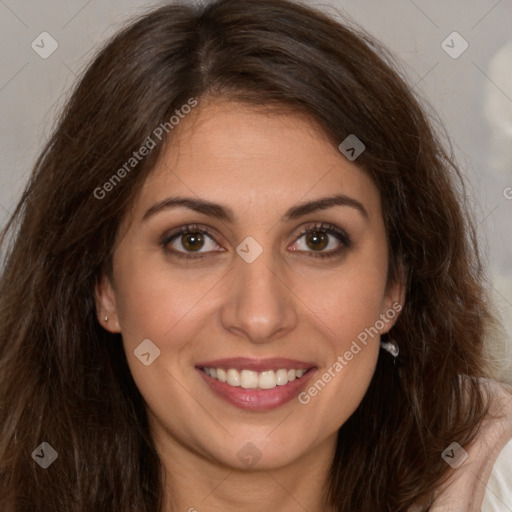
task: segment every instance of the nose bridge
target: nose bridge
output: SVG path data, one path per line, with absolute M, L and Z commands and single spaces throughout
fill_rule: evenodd
M 296 312 L 292 294 L 285 284 L 287 278 L 282 271 L 283 266 L 279 264 L 278 258 L 270 248 L 263 249 L 254 239 L 246 239 L 237 248 L 238 257 L 235 261 L 231 281 L 228 285 L 228 296 L 223 308 L 222 319 L 225 328 L 234 331 L 241 332 L 249 339 L 254 342 L 260 342 L 271 341 L 276 334 L 284 332 L 294 327 L 296 319 Z

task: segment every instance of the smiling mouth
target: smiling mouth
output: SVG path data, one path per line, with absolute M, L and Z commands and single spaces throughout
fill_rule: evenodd
M 285 369 L 269 370 L 260 372 L 247 369 L 238 370 L 231 368 L 227 369 L 210 367 L 202 367 L 199 369 L 214 379 L 233 387 L 240 387 L 244 389 L 252 389 L 265 390 L 272 389 L 278 386 L 284 386 L 290 382 L 300 379 L 313 368 L 303 369 Z

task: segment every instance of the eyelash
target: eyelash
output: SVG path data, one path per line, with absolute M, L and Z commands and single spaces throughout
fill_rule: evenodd
M 341 242 L 340 248 L 326 252 L 317 252 L 317 253 L 306 251 L 307 256 L 318 258 L 327 258 L 334 257 L 338 255 L 347 248 L 351 246 L 351 240 L 346 232 L 329 223 L 316 223 L 298 234 L 296 239 L 313 232 L 321 231 L 334 236 Z M 184 253 L 167 247 L 173 240 L 181 235 L 198 233 L 205 234 L 213 239 L 213 236 L 209 230 L 196 224 L 191 224 L 181 227 L 176 231 L 164 236 L 160 242 L 160 244 L 163 248 L 174 256 L 180 259 L 190 259 L 203 260 L 207 255 L 207 253 L 200 254 Z

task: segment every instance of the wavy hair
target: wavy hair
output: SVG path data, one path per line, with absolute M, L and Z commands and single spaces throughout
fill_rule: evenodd
M 492 319 L 479 250 L 462 177 L 447 138 L 407 81 L 399 63 L 380 43 L 353 23 L 339 21 L 323 12 L 292 0 L 219 0 L 200 5 L 177 3 L 155 8 L 125 26 L 97 51 L 63 108 L 52 135 L 37 160 L 25 190 L 0 239 L 6 255 L 0 280 L 0 507 L 3 512 L 91 512 L 155 512 L 162 507 L 162 466 L 148 430 L 145 403 L 130 374 L 119 334 L 108 333 L 98 324 L 93 289 L 102 272 L 111 275 L 114 243 L 121 222 L 163 149 L 160 143 L 119 181 L 106 199 L 96 193 L 160 125 L 191 98 L 224 98 L 271 112 L 287 109 L 305 114 L 321 126 L 328 141 L 336 147 L 351 133 L 367 146 L 356 165 L 371 176 L 380 191 L 390 254 L 389 281 L 404 278 L 407 300 L 391 334 L 400 346 L 398 371 L 387 354 L 380 356 L 369 388 L 359 407 L 339 430 L 337 447 L 325 492 L 325 504 L 340 512 L 371 511 L 405 512 L 415 504 L 429 511 L 429 498 L 446 476 L 447 466 L 440 454 L 455 438 L 463 447 L 473 440 L 487 411 L 486 398 L 477 378 L 493 375 L 483 351 L 486 330 Z M 43 440 L 58 449 L 58 461 L 43 472 L 30 455 Z M 466 388 L 460 385 L 461 374 L 469 377 Z

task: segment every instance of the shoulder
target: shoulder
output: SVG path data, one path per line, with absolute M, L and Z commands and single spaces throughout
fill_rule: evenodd
M 450 477 L 437 495 L 432 508 L 431 512 L 494 512 L 502 509 L 491 508 L 481 509 L 486 502 L 488 507 L 492 507 L 493 494 L 493 487 L 504 495 L 512 491 L 512 461 L 509 454 L 512 449 L 512 386 L 490 379 L 479 379 L 479 382 L 489 399 L 489 414 L 483 422 L 475 439 L 470 446 L 464 448 L 467 454 L 466 460 L 459 466 L 451 471 Z M 506 504 L 510 507 L 503 510 L 510 510 L 511 503 Z M 465 380 L 463 376 L 461 383 Z
M 499 512 L 512 510 L 512 439 L 510 439 L 500 453 L 494 465 L 486 487 L 485 493 L 482 505 L 482 512 Z
M 502 442 L 497 444 L 498 457 L 494 457 L 494 461 L 491 473 L 486 484 L 485 493 L 482 504 L 481 512 L 500 512 L 503 510 L 512 510 L 512 395 L 512 387 L 495 381 L 489 381 L 487 384 L 492 387 L 493 395 L 496 399 L 496 409 L 503 411 L 504 415 L 501 427 L 496 429 L 496 436 L 503 436 Z

